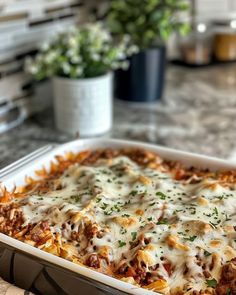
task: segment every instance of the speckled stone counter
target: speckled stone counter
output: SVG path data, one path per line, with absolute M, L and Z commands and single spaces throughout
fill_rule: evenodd
M 236 149 L 236 64 L 224 65 L 200 68 L 195 69 L 170 65 L 168 66 L 166 88 L 163 101 L 151 104 L 134 104 L 115 100 L 114 113 L 114 126 L 110 133 L 103 136 L 109 137 L 133 139 L 151 142 L 180 149 L 226 158 L 230 157 Z M 73 137 L 56 131 L 53 124 L 53 113 L 51 109 L 36 115 L 28 120 L 23 124 L 0 136 L 0 168 L 8 164 L 42 146 L 49 143 L 62 143 L 74 139 Z

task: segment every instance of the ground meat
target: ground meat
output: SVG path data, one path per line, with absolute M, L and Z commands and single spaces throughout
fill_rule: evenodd
M 136 276 L 135 274 L 134 278 L 137 283 L 144 283 L 146 281 L 146 277 L 147 273 L 145 268 L 143 266 L 142 268 L 138 267 L 137 269 L 136 267 Z
M 86 262 L 86 266 L 87 265 L 94 268 L 99 268 L 100 266 L 100 259 L 97 254 L 92 254 L 87 258 Z
M 43 221 L 38 224 L 33 224 L 28 232 L 25 236 L 25 238 L 31 240 L 35 242 L 38 246 L 43 244 L 51 237 L 51 233 L 48 221 Z
M 90 239 L 96 235 L 98 231 L 98 226 L 95 224 L 90 223 L 86 225 L 84 231 L 85 236 L 89 239 Z
M 87 238 L 89 240 L 96 236 L 98 238 L 102 238 L 103 234 L 104 235 L 102 231 L 99 230 L 99 226 L 95 223 L 90 223 L 86 225 L 84 230 L 84 234 Z
M 144 262 L 139 263 L 137 259 L 135 257 L 133 260 L 128 263 L 125 263 L 120 266 L 117 272 L 122 275 L 126 277 L 133 277 L 137 283 L 143 285 L 147 285 L 151 283 L 155 280 L 156 275 L 157 277 L 157 273 L 156 273 L 154 278 L 153 274 L 153 270 L 154 272 L 158 269 L 159 265 L 158 263 L 155 267 L 149 267 L 149 271 Z
M 234 258 L 228 263 L 224 265 L 222 269 L 221 278 L 218 285 L 217 284 L 216 293 L 218 295 L 236 295 L 236 258 Z
M 13 236 L 22 230 L 22 225 L 24 221 L 22 212 L 15 203 L 10 203 L 12 204 L 4 205 L 0 205 L 0 217 L 1 215 L 0 224 L 0 232 L 6 234 L 10 236 Z

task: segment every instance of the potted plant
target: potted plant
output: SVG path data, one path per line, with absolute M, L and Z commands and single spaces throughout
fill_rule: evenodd
M 28 58 L 26 62 L 26 70 L 32 74 L 38 80 L 53 77 L 54 107 L 56 127 L 60 130 L 72 134 L 79 133 L 80 136 L 92 136 L 104 133 L 110 129 L 112 124 L 112 71 L 121 67 L 127 67 L 126 52 L 128 48 L 128 44 L 125 40 L 115 43 L 111 35 L 100 23 L 88 24 L 82 27 L 72 29 L 67 32 L 61 33 L 50 43 L 44 44 L 38 54 L 34 59 Z
M 111 0 L 107 16 L 107 23 L 113 33 L 119 35 L 129 35 L 132 43 L 138 46 L 140 51 L 130 58 L 130 65 L 127 71 L 118 70 L 116 73 L 116 96 L 124 100 L 141 101 L 153 101 L 161 98 L 163 92 L 166 54 L 165 42 L 171 34 L 175 31 L 182 33 L 186 33 L 189 28 L 187 24 L 180 21 L 179 13 L 187 9 L 186 0 L 151 0 L 147 1 L 141 0 Z

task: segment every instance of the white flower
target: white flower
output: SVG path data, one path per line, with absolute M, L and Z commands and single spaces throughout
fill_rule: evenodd
M 121 67 L 123 70 L 127 70 L 129 67 L 129 62 L 128 61 L 124 61 L 121 63 Z
M 131 45 L 128 49 L 127 51 L 128 55 L 130 55 L 135 54 L 139 52 L 139 47 L 135 45 Z
M 124 43 L 126 43 L 130 42 L 131 38 L 130 35 L 126 34 L 127 35 L 124 35 L 123 39 Z
M 120 62 L 114 61 L 112 64 L 112 68 L 114 69 L 118 69 L 120 64 L 118 63 Z
M 77 46 L 77 41 L 75 36 L 70 36 L 68 39 L 68 45 L 73 48 Z
M 65 74 L 69 74 L 70 72 L 70 67 L 69 63 L 65 62 L 62 64 L 62 69 L 64 73 Z
M 42 52 L 43 51 L 47 51 L 50 47 L 50 44 L 48 42 L 44 42 L 41 47 Z
M 77 52 L 73 49 L 69 49 L 66 53 L 67 56 L 69 57 L 73 57 L 76 53 Z
M 102 58 L 101 57 L 98 53 L 93 53 L 92 52 L 91 57 L 94 61 L 98 61 Z
M 83 74 L 83 68 L 79 67 L 77 67 L 76 70 L 76 74 L 79 76 Z
M 105 72 L 112 69 L 122 68 L 126 69 L 129 63 L 125 60 L 128 52 L 130 55 L 138 51 L 137 45 L 129 47 L 130 41 L 130 36 L 125 36 L 124 40 L 116 44 L 113 41 L 112 35 L 106 30 L 102 24 L 98 23 L 95 24 L 91 24 L 77 28 L 72 28 L 59 34 L 48 43 L 45 42 L 42 46 L 41 53 L 36 56 L 33 61 L 31 60 L 26 61 L 26 66 L 29 72 L 36 75 L 36 78 L 41 79 L 45 77 L 49 77 L 55 75 L 65 75 L 68 77 L 86 77 L 87 72 L 92 73 L 89 75 L 100 73 L 101 69 Z
M 76 55 L 72 56 L 70 60 L 71 60 L 72 63 L 77 64 L 81 62 L 82 60 L 80 56 L 79 55 Z
M 37 66 L 32 64 L 32 65 L 28 67 L 28 71 L 33 75 L 35 75 L 38 71 L 38 67 Z
M 125 53 L 123 52 L 118 52 L 117 56 L 119 60 L 120 59 L 125 59 L 126 57 Z
M 53 60 L 57 57 L 57 52 L 55 51 L 50 51 L 49 53 L 45 55 L 44 59 L 46 63 L 50 63 L 54 61 Z

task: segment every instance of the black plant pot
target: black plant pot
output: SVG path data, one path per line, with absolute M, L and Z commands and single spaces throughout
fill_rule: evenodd
M 117 70 L 115 74 L 115 97 L 123 100 L 141 102 L 150 102 L 155 101 L 161 99 L 163 92 L 165 78 L 166 56 L 166 47 L 159 47 L 147 49 L 133 56 L 129 59 L 130 63 L 129 69 L 125 71 L 123 70 Z

